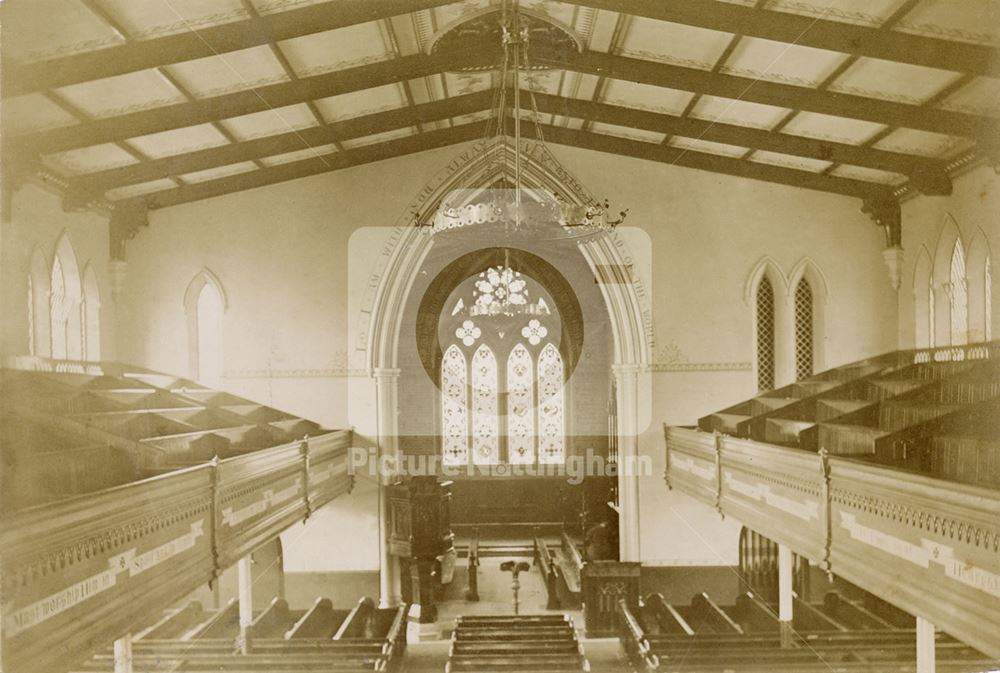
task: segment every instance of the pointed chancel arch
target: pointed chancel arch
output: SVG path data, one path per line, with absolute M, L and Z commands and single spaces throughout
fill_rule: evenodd
M 925 246 L 921 246 L 916 258 L 912 284 L 914 315 L 914 343 L 917 348 L 933 347 L 933 307 L 932 264 L 930 254 Z
M 223 315 L 229 305 L 222 285 L 217 276 L 208 269 L 202 269 L 190 282 L 184 295 L 184 303 L 188 335 L 189 375 L 193 378 L 214 387 L 220 385 L 223 371 Z
M 97 276 L 92 265 L 88 263 L 83 275 L 83 302 L 81 312 L 81 317 L 83 329 L 83 344 L 84 348 L 83 359 L 90 361 L 101 361 L 101 296 Z
M 78 360 L 82 359 L 83 349 L 83 333 L 81 315 L 82 292 L 80 270 L 75 252 L 67 234 L 63 233 L 57 244 L 49 277 L 49 313 L 51 358 Z
M 36 249 L 31 256 L 27 285 L 27 320 L 28 354 L 43 357 L 49 357 L 51 353 L 49 301 L 50 289 L 50 267 L 44 255 L 40 249 Z
M 966 262 L 968 313 L 968 333 L 970 343 L 992 339 L 992 258 L 986 234 L 978 228 L 969 246 Z

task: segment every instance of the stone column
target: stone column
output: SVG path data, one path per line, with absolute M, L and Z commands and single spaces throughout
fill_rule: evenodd
M 791 549 L 785 545 L 778 543 L 778 578 L 779 618 L 782 646 L 787 646 L 791 644 L 793 612 L 793 557 Z
M 614 364 L 613 369 L 616 380 L 617 409 L 618 413 L 618 456 L 619 540 L 620 544 L 619 557 L 620 561 L 640 561 L 639 539 L 638 448 L 638 424 L 639 408 L 638 391 L 641 366 L 632 364 Z
M 935 625 L 931 622 L 917 615 L 916 620 L 916 669 L 917 673 L 935 673 L 936 667 L 935 636 Z
M 387 485 L 393 482 L 395 475 L 381 474 L 381 468 L 387 462 L 384 458 L 390 458 L 393 464 L 398 458 L 398 382 L 400 370 L 392 368 L 375 368 L 374 373 L 376 384 L 377 433 L 378 451 L 379 527 L 380 598 L 379 607 L 384 608 L 396 607 L 402 604 L 401 580 L 399 559 L 389 553 L 388 538 L 390 533 L 389 524 L 389 515 L 390 505 Z
M 238 594 L 239 624 L 240 628 L 239 637 L 240 650 L 244 654 L 248 654 L 250 650 L 250 643 L 251 635 L 250 631 L 253 620 L 252 582 L 251 557 L 249 553 L 238 561 Z
M 114 641 L 113 647 L 114 659 L 114 673 L 133 673 L 132 634 L 128 633 Z

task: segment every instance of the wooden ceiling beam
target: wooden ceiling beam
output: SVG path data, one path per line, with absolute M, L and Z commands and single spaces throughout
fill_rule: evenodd
M 151 38 L 33 63 L 5 63 L 3 78 L 4 96 L 12 96 L 91 81 L 267 44 L 270 40 L 280 41 L 427 9 L 450 3 L 455 0 L 332 0 L 266 15 L 257 19 L 250 17 L 212 26 Z
M 183 186 L 146 195 L 113 201 L 115 208 L 163 208 L 312 176 L 474 140 L 482 138 L 487 128 L 486 122 L 475 122 L 443 129 L 435 130 L 381 143 L 340 152 L 335 152 L 302 160 L 236 175 Z
M 629 139 L 548 125 L 540 125 L 546 142 L 564 145 L 706 171 L 864 199 L 868 199 L 881 195 L 891 195 L 891 188 L 880 184 L 846 178 L 824 175 L 797 169 L 744 161 L 738 159 Z M 528 137 L 536 136 L 533 125 L 522 126 L 522 133 Z
M 8 148 L 20 156 L 48 154 L 206 123 L 273 109 L 438 73 L 468 64 L 475 64 L 477 57 L 469 54 L 416 54 L 396 59 L 353 67 L 291 81 L 262 86 L 251 89 L 94 120 L 84 124 L 48 130 L 7 139 Z
M 812 88 L 745 77 L 593 51 L 577 53 L 540 51 L 531 54 L 533 63 L 599 76 L 745 101 L 957 136 L 987 139 L 1000 136 L 1000 121 L 989 117 L 830 91 L 818 91 Z
M 102 194 L 109 189 L 258 159 L 394 130 L 490 109 L 493 95 L 492 91 L 481 91 L 452 98 L 370 114 L 327 124 L 215 147 L 208 148 L 85 174 L 69 179 L 70 188 L 81 193 Z
M 746 6 L 717 0 L 565 0 L 574 4 L 680 24 L 855 55 L 983 76 L 1000 77 L 1000 49 L 992 47 L 894 31 L 883 31 L 878 28 L 832 20 L 828 18 Z
M 745 147 L 812 159 L 850 164 L 908 175 L 928 171 L 944 171 L 946 161 L 865 147 L 713 121 L 671 115 L 609 104 L 534 93 L 540 111 L 548 113 L 591 120 L 611 124 L 689 138 Z

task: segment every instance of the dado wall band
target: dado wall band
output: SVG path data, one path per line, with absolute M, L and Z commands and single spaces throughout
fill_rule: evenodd
M 926 620 L 991 657 L 1000 656 L 1000 492 L 936 479 L 856 460 L 677 427 L 666 427 L 667 484 L 692 496 L 866 590 Z
M 352 431 L 338 431 L 256 452 L 212 462 L 134 483 L 25 510 L 6 518 L 0 537 L 2 580 L 0 587 L 3 671 L 49 673 L 74 660 L 79 660 L 129 631 L 139 630 L 166 606 L 218 577 L 223 570 L 334 498 L 350 490 L 353 482 L 349 459 Z

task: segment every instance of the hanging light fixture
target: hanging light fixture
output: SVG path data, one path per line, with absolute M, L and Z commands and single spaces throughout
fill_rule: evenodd
M 503 177 L 501 181 L 487 189 L 469 189 L 455 190 L 440 204 L 432 220 L 418 223 L 430 227 L 435 234 L 491 225 L 508 233 L 539 232 L 539 227 L 560 228 L 563 236 L 589 235 L 615 229 L 626 217 L 629 210 L 621 210 L 617 216 L 610 215 L 608 199 L 602 202 L 589 198 L 583 203 L 569 203 L 547 189 L 524 187 L 522 165 L 528 153 L 536 160 L 541 156 L 550 167 L 556 167 L 558 172 L 567 173 L 545 145 L 533 89 L 529 84 L 527 91 L 531 105 L 530 110 L 522 110 L 521 80 L 523 71 L 532 69 L 528 59 L 529 30 L 522 23 L 516 0 L 511 8 L 505 0 L 500 13 L 501 59 L 499 84 L 495 98 L 494 116 L 488 126 L 487 137 L 492 133 L 492 142 L 485 151 L 486 157 Z M 534 127 L 534 144 L 525 143 L 522 138 L 523 113 L 529 114 Z M 508 124 L 508 107 L 512 121 Z

